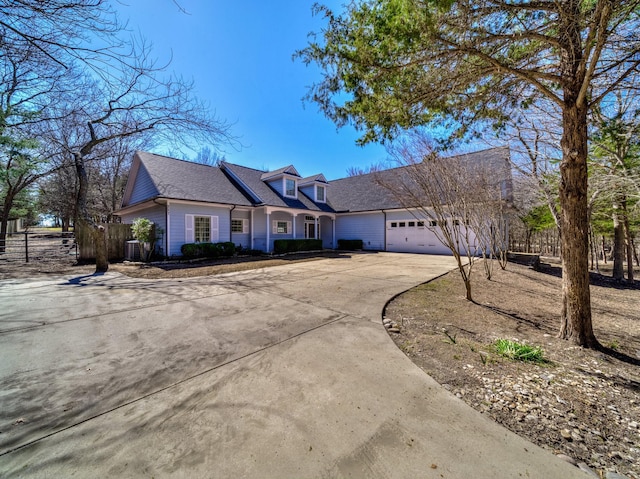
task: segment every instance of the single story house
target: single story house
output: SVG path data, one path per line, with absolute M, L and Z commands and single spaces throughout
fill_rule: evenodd
M 293 165 L 266 172 L 226 162 L 210 166 L 144 152 L 135 152 L 121 208 L 117 213 L 124 223 L 132 223 L 135 218 L 144 217 L 154 222 L 162 233 L 158 248 L 164 256 L 179 256 L 184 243 L 231 241 L 246 248 L 272 252 L 275 239 L 320 238 L 325 249 L 337 248 L 337 239 L 360 239 L 367 250 L 443 254 L 451 254 L 436 238 L 430 224 L 402 205 L 387 187 L 381 185 L 380 178 L 401 174 L 404 167 L 328 181 L 322 173 L 303 178 Z M 509 172 L 505 181 L 510 181 L 509 152 L 508 148 L 495 148 L 458 156 L 469 162 L 486 164 L 488 168 Z

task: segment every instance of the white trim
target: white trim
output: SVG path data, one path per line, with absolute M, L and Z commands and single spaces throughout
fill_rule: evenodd
M 166 206 L 166 248 L 167 254 L 166 252 L 167 258 L 171 256 L 170 248 L 171 248 L 170 236 L 171 226 L 171 220 L 170 205 L 169 201 L 167 201 Z
M 185 214 L 185 243 L 195 243 L 195 229 L 194 225 L 195 221 L 195 215 L 191 214 Z
M 267 209 L 266 218 L 266 251 L 268 254 L 271 250 L 270 245 L 270 214 Z
M 332 248 L 335 249 L 337 248 L 336 239 L 336 220 L 334 219 L 332 219 Z
M 272 228 L 272 233 L 275 235 L 288 235 L 292 234 L 292 222 L 290 221 L 274 219 L 271 224 Z M 286 225 L 286 232 L 282 233 L 278 232 L 278 223 L 285 223 Z
M 231 223 L 230 227 L 232 236 L 234 234 L 248 234 L 249 232 L 249 220 L 244 218 L 231 218 Z M 241 231 L 233 231 L 234 223 L 235 222 L 241 222 L 241 226 L 240 227 Z
M 297 214 L 292 214 L 293 233 L 293 239 L 296 239 L 296 220 Z
M 250 247 L 253 251 L 254 247 L 254 209 L 250 209 L 250 221 L 251 225 L 250 230 Z
M 318 203 L 326 203 L 327 193 L 327 189 L 325 185 L 315 184 L 314 185 L 314 193 L 315 201 Z M 323 199 L 319 199 L 318 196 L 318 189 L 320 189 L 320 187 L 323 191 Z
M 219 242 L 219 217 L 217 216 L 210 216 L 210 241 L 211 243 L 215 243 Z
M 171 199 L 172 203 L 177 204 L 185 204 L 201 206 L 210 206 L 223 208 L 234 209 L 235 205 L 226 204 L 210 202 L 203 202 L 187 200 L 183 200 Z M 161 200 L 162 198 L 157 199 Z
M 291 208 L 276 206 L 265 206 L 260 207 L 265 209 L 265 212 L 271 213 L 278 212 L 282 212 L 291 215 L 295 214 L 298 215 L 302 214 L 305 215 L 311 215 L 319 217 L 324 216 L 332 218 L 336 218 L 336 213 L 327 212 L 314 210 L 302 209 Z M 376 213 L 380 213 L 379 209 Z
M 282 191 L 283 197 L 288 198 L 297 199 L 298 197 L 298 184 L 297 179 L 289 176 L 283 176 L 282 181 Z M 288 195 L 287 192 L 287 181 L 290 181 L 288 180 L 293 181 L 294 185 L 294 195 Z

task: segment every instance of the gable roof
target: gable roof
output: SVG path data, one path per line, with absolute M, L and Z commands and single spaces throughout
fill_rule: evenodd
M 262 180 L 267 180 L 271 178 L 276 178 L 286 174 L 299 177 L 301 177 L 293 165 L 290 165 L 273 171 L 263 172 L 260 178 Z
M 334 212 L 329 205 L 322 203 L 316 203 L 303 193 L 299 191 L 297 199 L 284 197 L 279 194 L 265 181 L 263 177 L 265 173 L 259 170 L 224 162 L 221 166 L 222 169 L 229 172 L 232 176 L 238 179 L 241 184 L 246 187 L 260 199 L 261 204 L 269 206 L 275 206 L 316 211 Z
M 300 186 L 316 182 L 326 183 L 331 190 L 326 203 L 316 203 L 302 191 L 298 191 L 298 198 L 287 198 L 278 193 L 266 180 L 287 174 L 300 177 L 293 165 L 269 172 L 224 162 L 219 166 L 210 166 L 139 151 L 135 154 L 122 205 L 126 207 L 160 198 L 246 206 L 270 206 L 303 210 L 329 212 L 362 212 L 391 209 L 404 209 L 403 205 L 386 186 L 409 181 L 406 166 L 330 181 L 320 174 L 297 180 Z M 508 148 L 495 148 L 441 159 L 444 161 L 459 161 L 473 168 L 487 169 L 495 173 L 496 178 L 503 178 L 507 180 L 506 200 L 512 197 Z
M 301 186 L 309 184 L 318 182 L 319 183 L 327 183 L 328 185 L 328 182 L 323 174 L 319 174 L 315 175 L 298 180 L 298 184 Z
M 150 153 L 139 151 L 134 155 L 134 160 L 123 200 L 123 206 L 130 206 L 139 202 L 160 198 L 186 200 L 246 206 L 253 206 L 253 201 L 238 188 L 231 179 L 218 168 Z M 135 181 L 145 181 L 151 183 L 145 186 L 149 192 L 146 198 L 131 197 Z

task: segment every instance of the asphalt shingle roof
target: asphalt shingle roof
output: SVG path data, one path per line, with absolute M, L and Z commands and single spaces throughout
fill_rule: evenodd
M 157 190 L 159 197 L 175 199 L 250 206 L 254 203 L 218 168 L 140 151 L 136 152 L 141 162 L 141 167 L 145 168 Z
M 329 182 L 330 188 L 327 196 L 329 204 L 338 212 L 356 212 L 404 208 L 403 204 L 395 197 L 389 187 L 395 184 L 405 184 L 410 185 L 413 181 L 406 173 L 406 167 L 399 167 L 377 172 L 340 179 Z M 464 154 L 442 159 L 441 161 L 459 161 L 487 171 L 495 172 L 495 176 L 508 174 L 510 179 L 509 158 L 509 148 L 495 148 L 471 153 Z
M 388 186 L 402 182 L 409 184 L 411 180 L 406 173 L 406 166 L 368 174 L 349 177 L 328 182 L 327 203 L 316 203 L 299 190 L 297 199 L 283 197 L 264 180 L 265 176 L 272 177 L 275 173 L 287 171 L 291 166 L 267 173 L 263 171 L 225 162 L 219 167 L 205 165 L 144 152 L 137 152 L 142 168 L 146 169 L 157 191 L 155 198 L 165 198 L 249 206 L 262 205 L 325 212 L 359 212 L 403 208 L 403 204 L 394 195 Z M 509 152 L 508 148 L 496 148 L 442 159 L 442 161 L 461 161 L 477 168 L 487 169 L 498 173 L 507 171 L 510 179 Z M 303 179 L 299 179 L 300 183 L 322 180 L 320 174 Z
M 223 168 L 227 169 L 256 194 L 261 200 L 263 204 L 270 206 L 276 206 L 299 209 L 305 209 L 315 211 L 333 212 L 332 208 L 327 204 L 314 202 L 299 190 L 297 199 L 284 197 L 279 194 L 267 183 L 260 178 L 264 175 L 263 171 L 224 162 Z

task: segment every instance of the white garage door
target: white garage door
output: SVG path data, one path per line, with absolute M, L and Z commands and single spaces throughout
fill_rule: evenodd
M 424 221 L 413 220 L 399 220 L 387 221 L 386 228 L 386 250 L 393 252 L 427 253 L 432 254 L 450 254 L 450 251 L 438 241 L 434 233 L 427 228 Z

